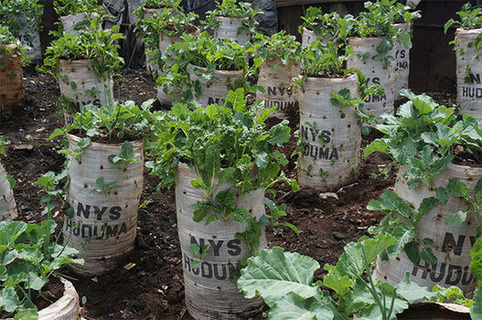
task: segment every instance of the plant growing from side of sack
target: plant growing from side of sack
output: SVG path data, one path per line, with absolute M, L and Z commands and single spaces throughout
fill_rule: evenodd
M 154 62 L 162 67 L 164 63 L 164 58 L 165 52 L 160 52 L 159 47 L 159 42 L 164 35 L 170 37 L 187 33 L 194 28 L 195 30 L 194 21 L 199 17 L 193 12 L 186 14 L 179 10 L 174 10 L 169 7 L 162 7 L 152 18 L 146 19 L 139 19 L 136 23 L 135 31 L 141 36 L 143 41 L 147 47 L 147 52 L 152 55 L 151 62 Z M 136 13 L 139 14 L 139 10 L 137 9 Z
M 177 89 L 182 95 L 183 100 L 188 101 L 201 94 L 200 81 L 191 81 L 186 68 L 190 63 L 196 67 L 206 68 L 207 74 L 202 74 L 201 70 L 197 70 L 206 82 L 218 80 L 213 75 L 215 70 L 233 71 L 240 70 L 246 71 L 248 68 L 245 57 L 246 51 L 245 47 L 227 39 L 221 40 L 214 39 L 206 32 L 202 32 L 200 36 L 196 36 L 188 34 L 182 35 L 182 42 L 176 43 L 170 46 L 168 50 L 166 61 L 170 61 L 171 66 L 163 68 L 163 72 L 156 81 L 158 85 L 166 90 L 171 86 Z M 243 78 L 229 84 L 232 90 L 242 87 L 249 88 L 249 83 Z
M 96 0 L 58 0 L 53 2 L 54 10 L 59 16 L 63 16 L 79 14 L 83 13 L 90 14 L 95 13 L 101 16 L 105 15 L 105 11 L 103 7 L 99 5 Z
M 314 32 L 315 35 L 320 39 L 325 39 L 333 41 L 336 39 L 345 42 L 350 34 L 356 19 L 351 15 L 347 14 L 342 19 L 339 14 L 335 12 L 323 13 L 321 9 L 317 7 L 309 7 L 306 11 L 305 15 L 301 17 L 303 21 L 299 28 L 300 35 L 305 28 Z
M 444 28 L 445 34 L 452 26 L 457 25 L 461 28 L 468 29 L 477 29 L 482 27 L 482 8 L 478 7 L 474 7 L 469 3 L 465 3 L 457 13 L 459 20 L 450 19 L 445 23 Z M 482 46 L 482 32 L 475 39 L 475 41 L 468 43 L 469 47 L 475 47 L 475 55 L 471 56 L 469 62 L 466 67 L 466 73 L 464 81 L 467 83 L 471 83 L 472 81 L 470 74 L 470 69 L 472 64 L 474 60 L 478 58 L 480 50 Z M 457 37 L 448 44 L 453 46 L 454 50 L 457 51 Z M 460 54 L 463 55 L 465 54 L 465 49 L 461 48 Z
M 232 218 L 247 228 L 245 232 L 236 234 L 237 238 L 245 242 L 252 255 L 256 255 L 260 244 L 262 226 L 279 225 L 277 218 L 286 215 L 283 206 L 277 207 L 272 200 L 266 199 L 267 206 L 270 210 L 270 215 L 263 216 L 258 220 L 249 213 L 247 209 L 237 207 L 232 194 L 236 190 L 237 196 L 241 197 L 255 190 L 263 189 L 270 194 L 275 194 L 274 185 L 281 180 L 290 183 L 295 192 L 298 188 L 296 181 L 287 178 L 281 167 L 287 164 L 287 158 L 274 148 L 283 145 L 289 139 L 290 129 L 285 121 L 267 130 L 264 122 L 274 109 L 264 109 L 261 103 L 256 103 L 248 109 L 242 88 L 235 91 L 230 91 L 223 106 L 212 104 L 205 108 L 198 106 L 192 110 L 185 104 L 175 104 L 170 112 L 160 113 L 155 123 L 153 139 L 151 139 L 151 153 L 157 159 L 146 164 L 161 181 L 159 187 L 171 187 L 175 182 L 175 168 L 182 163 L 195 170 L 199 178 L 190 182 L 194 187 L 203 190 L 205 195 L 195 206 L 193 218 L 197 223 L 207 218 L 206 223 Z M 227 191 L 217 192 L 218 186 L 223 183 L 233 183 Z M 297 230 L 290 223 L 282 224 Z
M 4 318 L 27 319 L 38 319 L 38 310 L 33 300 L 38 296 L 42 296 L 42 290 L 53 276 L 61 276 L 58 269 L 67 264 L 82 264 L 83 260 L 74 258 L 78 251 L 65 245 L 58 244 L 59 237 L 55 233 L 57 224 L 53 219 L 53 212 L 60 209 L 63 199 L 64 191 L 57 188 L 57 183 L 65 177 L 65 170 L 63 174 L 56 175 L 52 172 L 48 172 L 39 178 L 34 184 L 41 187 L 41 191 L 44 195 L 40 200 L 45 206 L 41 214 L 47 217 L 40 225 L 8 220 L 0 222 L 2 254 L 3 259 L 0 264 L 0 271 L 2 275 L 0 294 L 2 298 L 0 304 L 0 315 Z
M 255 17 L 263 13 L 263 11 L 253 9 L 251 3 L 243 2 L 239 2 L 235 0 L 223 0 L 220 2 L 216 0 L 216 9 L 212 11 L 207 12 L 206 19 L 207 20 L 203 21 L 202 20 L 203 30 L 215 30 L 219 26 L 219 22 L 215 17 L 222 17 L 233 18 L 242 20 L 243 24 L 242 30 L 238 30 L 238 34 L 249 31 L 252 35 L 257 33 L 256 28 L 258 24 Z
M 421 259 L 429 264 L 435 264 L 437 260 L 431 248 L 425 245 L 434 243 L 432 239 L 417 240 L 417 228 L 426 213 L 436 206 L 446 203 L 449 195 L 463 199 L 467 205 L 466 209 L 453 213 L 445 218 L 445 225 L 456 226 L 464 222 L 469 214 L 473 215 L 478 225 L 482 225 L 482 180 L 478 181 L 473 190 L 456 178 L 451 178 L 446 186 L 433 187 L 432 182 L 435 176 L 443 172 L 456 157 L 464 157 L 467 161 L 477 164 L 481 163 L 482 122 L 471 116 L 466 116 L 459 121 L 454 114 L 454 109 L 437 104 L 427 95 L 416 95 L 407 90 L 403 90 L 402 95 L 410 99 L 397 111 L 397 116 L 389 115 L 384 116 L 385 123 L 376 126 L 386 136 L 375 140 L 364 149 L 365 157 L 376 151 L 389 155 L 397 165 L 407 168 L 403 173 L 403 177 L 408 179 L 408 188 L 412 189 L 423 185 L 434 192 L 434 196 L 424 198 L 416 210 L 393 191 L 387 190 L 376 200 L 371 201 L 367 208 L 371 210 L 387 213 L 378 226 L 369 228 L 370 233 L 388 233 L 399 237 L 397 245 L 390 247 L 384 258 L 393 258 L 404 251 L 413 263 L 418 263 Z M 482 234 L 479 226 L 478 235 Z
M 2 21 L 2 24 L 6 25 L 14 36 L 18 37 L 22 34 L 26 25 L 33 26 L 33 31 L 40 31 L 41 27 L 41 19 L 43 12 L 43 6 L 36 0 L 5 0 L 0 3 L 0 17 Z M 29 42 L 32 40 L 28 34 L 22 36 L 26 38 L 19 40 Z
M 274 60 L 272 59 L 278 58 L 284 66 L 290 65 L 291 61 L 299 61 L 301 57 L 301 47 L 300 43 L 296 41 L 296 37 L 286 34 L 285 31 L 281 31 L 271 36 L 259 34 L 253 37 L 252 46 L 247 44 L 247 50 L 253 53 L 254 61 L 253 69 L 258 70 L 260 65 L 264 62 Z
M 368 59 L 373 59 L 377 61 L 381 61 L 385 66 L 389 66 L 394 59 L 394 56 L 386 55 L 394 48 L 394 37 L 403 44 L 406 49 L 411 49 L 411 37 L 409 33 L 393 26 L 401 16 L 401 11 L 395 4 L 397 0 L 380 0 L 375 2 L 368 1 L 364 4 L 366 11 L 361 12 L 356 19 L 351 31 L 351 35 L 363 38 L 368 37 L 381 37 L 383 38 L 376 48 L 376 52 L 372 57 L 368 52 L 362 58 L 363 60 Z

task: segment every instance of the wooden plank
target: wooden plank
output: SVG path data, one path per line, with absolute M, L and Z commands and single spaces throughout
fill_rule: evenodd
M 356 1 L 363 2 L 366 0 L 274 0 L 275 6 L 278 7 L 283 7 L 300 5 L 313 4 L 331 3 L 346 2 L 354 2 Z

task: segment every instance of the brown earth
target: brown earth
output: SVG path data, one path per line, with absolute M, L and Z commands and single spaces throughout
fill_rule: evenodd
M 146 173 L 143 200 L 151 202 L 139 212 L 139 225 L 135 251 L 119 268 L 106 275 L 94 277 L 79 277 L 67 270 L 63 272 L 77 278 L 74 283 L 80 295 L 87 298 L 84 310 L 84 318 L 92 319 L 191 319 L 185 310 L 180 251 L 177 235 L 174 190 L 162 190 L 158 195 L 155 190 L 157 180 Z M 385 167 L 389 162 L 387 157 L 374 154 L 361 164 L 359 181 L 332 194 L 326 194 L 304 189 L 296 194 L 291 193 L 286 187 L 280 186 L 276 201 L 287 203 L 287 216 L 284 220 L 295 224 L 301 232 L 297 236 L 293 231 L 281 228 L 271 228 L 266 230 L 269 246 L 282 246 L 288 251 L 294 251 L 313 257 L 322 264 L 335 264 L 345 245 L 366 234 L 369 227 L 376 224 L 382 218 L 381 214 L 368 211 L 365 205 L 395 183 L 393 170 L 386 176 L 378 174 L 379 169 Z M 59 141 L 47 141 L 49 134 L 63 123 L 55 105 L 59 95 L 56 81 L 51 77 L 28 71 L 25 78 L 26 96 L 25 106 L 9 116 L 0 116 L 0 135 L 4 135 L 12 144 L 6 147 L 7 155 L 0 158 L 6 169 L 17 181 L 15 193 L 21 220 L 35 222 L 42 221 L 39 189 L 31 184 L 41 175 L 50 170 L 59 172 L 63 164 L 63 156 L 56 153 L 61 149 Z M 156 96 L 154 80 L 144 71 L 126 71 L 117 91 L 121 100 L 131 99 L 139 103 Z M 288 157 L 295 148 L 295 138 L 283 150 Z M 295 175 L 293 159 L 288 168 L 291 178 Z M 323 276 L 323 271 L 319 270 L 316 275 L 317 280 Z M 364 143 L 375 137 L 371 135 Z

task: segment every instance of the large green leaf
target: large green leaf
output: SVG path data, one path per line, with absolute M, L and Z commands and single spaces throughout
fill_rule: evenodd
M 482 237 L 479 237 L 473 246 L 470 254 L 471 256 L 471 262 L 470 267 L 472 274 L 477 280 L 482 281 Z
M 0 295 L 0 307 L 2 307 L 5 311 L 10 312 L 16 311 L 14 310 L 18 308 L 20 301 L 19 303 L 19 298 L 13 287 L 7 286 L 8 287 L 4 287 Z
M 473 320 L 482 319 L 482 288 L 478 288 L 475 292 L 473 299 L 474 303 L 471 308 L 470 311 L 471 317 Z
M 409 277 L 408 271 L 400 282 L 396 287 L 397 291 L 396 289 L 397 294 L 401 296 L 411 304 L 418 300 L 421 300 L 425 298 L 431 298 L 436 296 L 436 293 L 429 291 L 426 287 L 422 287 L 411 281 Z
M 241 276 L 238 280 L 237 286 L 244 294 L 246 298 L 252 298 L 259 294 L 269 306 L 273 306 L 279 300 L 288 293 L 293 292 L 306 299 L 316 295 L 318 288 L 313 285 L 313 277 L 314 271 L 320 267 L 319 263 L 310 257 L 303 256 L 297 253 L 284 252 L 282 248 L 277 247 L 267 250 L 262 250 L 257 257 L 252 257 L 248 259 L 248 265 L 241 272 Z
M 413 214 L 410 205 L 398 196 L 394 191 L 390 190 L 386 190 L 379 198 L 378 200 L 371 200 L 367 206 L 369 210 L 375 211 L 390 212 L 395 212 L 400 213 L 403 217 L 410 218 L 414 215 Z
M 271 309 L 268 319 L 273 320 L 329 320 L 334 318 L 333 312 L 320 303 L 315 298 L 306 299 L 300 296 L 295 293 L 291 292 L 278 301 Z

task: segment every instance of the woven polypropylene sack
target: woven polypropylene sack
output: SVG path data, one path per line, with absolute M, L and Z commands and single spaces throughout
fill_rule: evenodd
M 18 215 L 15 201 L 13 191 L 10 186 L 10 184 L 6 177 L 6 173 L 2 165 L 0 163 L 0 221 L 9 219 L 10 220 L 16 219 Z
M 17 50 L 15 45 L 7 45 L 12 50 L 6 51 L 6 52 L 0 49 L 0 65 L 5 65 L 5 68 L 0 68 L 0 113 L 11 114 L 14 108 L 22 106 L 24 101 L 25 95 L 23 83 L 23 71 L 21 63 L 21 58 L 17 54 Z
M 322 191 L 335 190 L 354 181 L 357 177 L 360 158 L 361 132 L 356 115 L 357 106 L 350 106 L 343 108 L 333 105 L 330 100 L 332 93 L 337 93 L 344 89 L 348 89 L 352 98 L 358 98 L 358 79 L 356 75 L 352 74 L 343 78 L 319 78 L 307 77 L 298 95 L 300 110 L 300 136 L 305 149 L 300 156 L 300 170 L 298 174 L 298 181 L 300 186 L 307 187 Z
M 298 100 L 296 90 L 293 90 L 292 84 L 292 78 L 298 76 L 300 71 L 300 66 L 298 61 L 291 59 L 289 65 L 283 65 L 281 61 L 277 56 L 271 60 L 263 62 L 259 69 L 258 85 L 264 88 L 264 93 L 258 94 L 256 98 L 264 100 L 266 108 L 276 107 L 276 111 L 271 114 L 271 116 L 283 119 L 287 117 L 287 115 L 294 112 L 298 107 Z
M 84 105 L 91 104 L 98 106 L 104 106 L 113 100 L 113 83 L 112 78 L 101 79 L 95 72 L 93 65 L 93 60 L 72 60 L 71 61 L 63 60 L 59 60 L 59 81 L 60 93 L 73 101 L 76 105 L 77 111 L 81 111 Z
M 381 114 L 394 114 L 395 73 L 395 62 L 391 60 L 387 68 L 382 61 L 378 61 L 372 58 L 378 54 L 376 48 L 384 38 L 378 37 L 358 38 L 360 37 L 350 37 L 349 43 L 353 48 L 353 54 L 347 59 L 347 69 L 351 68 L 360 70 L 366 78 L 367 87 L 378 83 L 385 91 L 385 96 L 374 95 L 366 99 L 364 103 L 364 112 L 375 115 L 381 121 Z M 395 45 L 392 50 L 385 55 L 395 57 Z M 397 39 L 393 38 L 394 45 Z
M 175 189 L 178 229 L 182 255 L 182 266 L 184 275 L 186 303 L 189 312 L 195 320 L 215 320 L 248 319 L 261 311 L 264 303 L 261 298 L 245 299 L 236 286 L 233 280 L 233 273 L 237 271 L 237 262 L 250 254 L 248 248 L 241 240 L 237 239 L 236 233 L 245 232 L 245 227 L 230 217 L 226 220 L 214 221 L 206 226 L 205 221 L 197 222 L 193 221 L 194 204 L 203 200 L 204 190 L 193 188 L 191 181 L 199 178 L 196 171 L 181 163 L 177 168 Z M 237 190 L 233 190 L 238 208 L 246 208 L 252 216 L 258 219 L 265 214 L 264 191 L 260 189 L 241 197 L 236 196 Z M 200 267 L 195 270 L 192 266 L 193 261 L 200 260 L 190 252 L 189 247 L 191 243 L 196 243 L 201 247 L 205 245 L 211 245 L 211 250 L 204 258 Z M 259 249 L 263 249 L 267 246 L 263 228 Z M 217 192 L 226 190 L 233 185 L 224 183 L 218 187 Z
M 79 319 L 80 309 L 80 301 L 79 296 L 71 282 L 61 277 L 60 280 L 64 285 L 64 291 L 62 297 L 55 302 L 49 306 L 43 309 L 38 312 L 39 320 L 75 320 Z
M 136 233 L 138 208 L 143 186 L 143 141 L 132 141 L 134 152 L 139 154 L 126 169 L 123 164 L 113 164 L 108 161 L 109 155 L 120 155 L 122 144 L 109 144 L 92 142 L 82 153 L 78 160 L 73 159 L 69 168 L 70 182 L 67 197 L 68 204 L 75 210 L 72 218 L 66 217 L 63 230 L 64 241 L 70 246 L 79 250 L 79 257 L 85 260 L 85 265 L 71 265 L 72 269 L 78 273 L 87 275 L 102 274 L 116 267 L 121 260 L 133 250 Z M 104 178 L 104 185 L 115 182 L 116 184 L 105 193 L 95 193 L 95 189 L 99 190 L 101 187 L 96 183 L 99 178 Z M 78 148 L 79 137 L 68 134 L 69 148 L 73 150 Z
M 434 244 L 426 245 L 431 248 L 438 261 L 436 265 L 428 265 L 422 261 L 417 264 L 412 263 L 404 253 L 395 259 L 391 259 L 386 261 L 378 260 L 374 273 L 374 277 L 395 285 L 400 282 L 406 272 L 410 272 L 410 279 L 421 286 L 426 286 L 430 289 L 436 284 L 444 287 L 455 286 L 460 287 L 466 296 L 473 294 L 476 286 L 476 281 L 469 268 L 471 262 L 470 253 L 477 234 L 477 228 L 481 226 L 477 221 L 473 213 L 469 213 L 466 221 L 459 225 L 452 227 L 445 224 L 446 217 L 467 209 L 467 204 L 460 198 L 449 195 L 447 203 L 438 205 L 424 215 L 417 229 L 417 240 L 423 244 L 423 239 L 428 238 L 432 240 Z M 451 178 L 457 178 L 473 190 L 478 180 L 482 178 L 482 168 L 475 168 L 459 165 L 449 164 L 448 168 L 434 177 L 431 190 L 425 184 L 410 190 L 407 185 L 408 179 L 402 177 L 405 167 L 399 171 L 395 185 L 395 193 L 404 200 L 412 204 L 414 208 L 418 208 L 423 199 L 429 197 L 437 197 L 434 191 L 440 187 L 446 188 Z
M 403 44 L 399 41 L 397 41 L 396 46 L 395 60 L 396 64 L 395 75 L 395 97 L 400 98 L 400 91 L 403 89 L 408 89 L 409 82 L 410 60 L 410 49 L 406 49 Z M 411 29 L 410 24 L 406 23 L 400 23 L 395 25 L 393 26 L 405 32 L 411 33 Z
M 200 75 L 196 74 L 197 71 L 203 74 L 208 74 L 207 69 L 190 64 L 186 67 L 189 74 L 191 82 L 199 81 L 201 90 L 199 97 L 195 97 L 194 100 L 198 102 L 203 106 L 216 103 L 222 105 L 230 89 L 230 86 L 234 87 L 235 83 L 243 78 L 243 70 L 230 71 L 220 70 L 214 70 L 211 80 L 206 80 Z
M 460 114 L 468 114 L 482 119 L 482 86 L 481 82 L 482 72 L 482 58 L 479 56 L 482 52 L 476 54 L 475 45 L 476 38 L 482 33 L 482 28 L 476 29 L 468 29 L 458 28 L 456 31 L 456 69 L 457 91 L 457 102 L 460 108 Z M 467 74 L 467 68 L 469 68 L 469 74 Z
M 219 23 L 219 27 L 214 30 L 214 38 L 222 40 L 223 39 L 229 39 L 237 42 L 241 45 L 243 45 L 250 41 L 251 38 L 251 34 L 243 24 L 243 20 L 235 18 L 223 17 L 219 16 L 215 18 Z
M 40 37 L 39 28 L 35 21 L 29 21 L 23 17 L 21 16 L 17 18 L 21 26 L 22 26 L 18 33 L 18 37 L 23 45 L 28 46 L 24 53 L 29 56 L 32 62 L 38 62 L 42 59 L 42 55 Z

